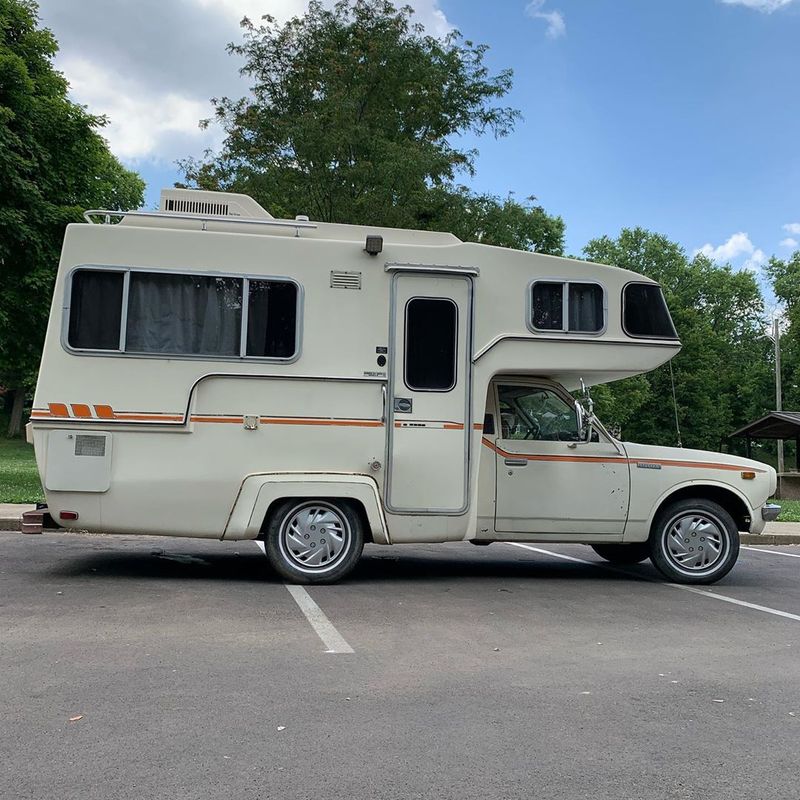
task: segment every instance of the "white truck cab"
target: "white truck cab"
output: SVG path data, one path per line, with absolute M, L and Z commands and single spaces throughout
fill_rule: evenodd
M 765 506 L 777 483 L 773 468 L 732 455 L 620 443 L 597 421 L 587 400 L 574 401 L 571 391 L 656 369 L 679 351 L 680 343 L 658 284 L 636 273 L 593 263 L 461 242 L 451 234 L 275 219 L 248 196 L 174 189 L 163 191 L 159 212 L 86 212 L 87 223 L 67 227 L 29 428 L 52 519 L 60 525 L 92 531 L 261 541 L 275 569 L 290 582 L 329 582 L 343 578 L 356 565 L 365 541 L 386 544 L 457 541 L 584 543 L 612 562 L 633 563 L 649 557 L 670 580 L 699 583 L 717 581 L 736 563 L 739 531 L 760 532 L 777 507 Z

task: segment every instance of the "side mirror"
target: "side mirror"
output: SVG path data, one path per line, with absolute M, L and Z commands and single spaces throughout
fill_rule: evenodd
M 579 441 L 584 442 L 588 442 L 592 441 L 592 436 L 594 432 L 592 422 L 592 411 L 585 409 L 580 400 L 575 400 L 575 406 L 578 430 L 579 432 Z

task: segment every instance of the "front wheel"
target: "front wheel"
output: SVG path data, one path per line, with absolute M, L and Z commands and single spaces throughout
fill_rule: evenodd
M 356 511 L 346 502 L 330 500 L 295 500 L 283 502 L 270 517 L 265 534 L 265 550 L 272 566 L 282 577 L 293 583 L 333 583 L 345 577 L 356 565 L 363 549 L 364 539 L 363 525 Z
M 670 580 L 685 584 L 710 584 L 724 577 L 734 566 L 739 554 L 739 532 L 732 517 L 720 504 L 704 499 L 687 499 L 670 504 L 658 514 L 654 522 L 649 541 L 651 560 L 661 573 Z

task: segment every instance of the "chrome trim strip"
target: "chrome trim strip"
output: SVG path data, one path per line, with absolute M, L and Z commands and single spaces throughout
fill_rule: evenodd
M 399 262 L 386 262 L 383 269 L 387 272 L 408 272 L 435 273 L 454 274 L 466 276 L 480 276 L 480 269 L 477 267 L 470 267 L 446 265 L 439 265 L 419 264 Z

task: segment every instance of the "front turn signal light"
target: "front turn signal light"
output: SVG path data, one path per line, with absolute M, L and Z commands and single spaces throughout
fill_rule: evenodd
M 756 475 L 756 473 L 752 471 L 742 471 L 741 474 L 742 479 L 747 480 L 751 480 L 755 479 Z

